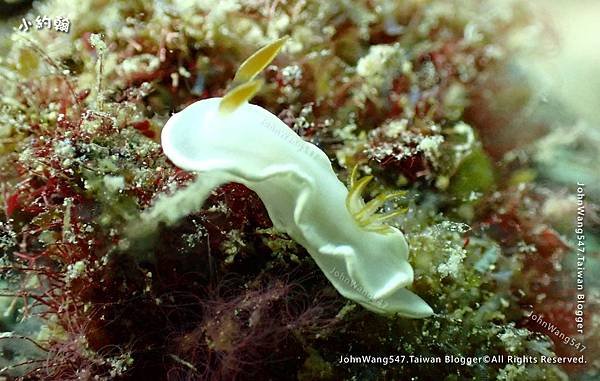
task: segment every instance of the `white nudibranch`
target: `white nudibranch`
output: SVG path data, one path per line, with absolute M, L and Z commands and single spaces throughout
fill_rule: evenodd
M 355 181 L 350 192 L 337 177 L 326 154 L 314 145 L 302 139 L 272 113 L 260 107 L 246 102 L 260 89 L 262 81 L 253 79 L 274 58 L 285 42 L 284 38 L 271 43 L 254 54 L 241 65 L 234 82 L 241 83 L 222 98 L 212 98 L 199 101 L 172 116 L 164 126 L 161 137 L 164 153 L 174 164 L 183 169 L 201 173 L 186 197 L 195 197 L 195 204 L 201 205 L 214 189 L 223 183 L 234 182 L 243 184 L 255 192 L 264 203 L 275 228 L 286 233 L 307 250 L 332 284 L 343 296 L 377 313 L 393 313 L 416 318 L 430 316 L 433 312 L 427 303 L 406 288 L 413 282 L 413 270 L 408 262 L 408 247 L 402 232 L 382 222 L 392 215 L 375 213 L 388 197 L 379 197 L 365 204 L 360 193 L 371 178 Z

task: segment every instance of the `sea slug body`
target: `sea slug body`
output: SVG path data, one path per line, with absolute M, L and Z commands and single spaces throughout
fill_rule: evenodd
M 314 145 L 302 139 L 272 113 L 258 106 L 244 101 L 223 111 L 227 96 L 198 101 L 172 116 L 163 128 L 161 138 L 164 153 L 174 164 L 183 169 L 200 173 L 196 185 L 196 201 L 203 202 L 214 188 L 224 183 L 235 182 L 243 184 L 255 192 L 262 200 L 275 227 L 287 234 L 306 249 L 335 288 L 345 297 L 377 313 L 393 313 L 416 318 L 429 316 L 434 312 L 420 297 L 405 288 L 413 282 L 413 271 L 408 261 L 408 247 L 404 236 L 397 228 L 389 227 L 383 232 L 369 230 L 359 224 L 347 204 L 349 191 L 337 177 L 326 154 Z

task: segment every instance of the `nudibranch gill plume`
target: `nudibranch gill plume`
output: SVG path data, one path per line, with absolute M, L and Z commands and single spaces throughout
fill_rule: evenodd
M 285 43 L 285 37 L 267 45 L 248 58 L 240 67 L 234 79 L 236 86 L 223 97 L 205 99 L 194 103 L 174 115 L 168 120 L 161 133 L 161 143 L 165 154 L 175 165 L 183 169 L 200 173 L 193 196 L 201 204 L 215 187 L 230 182 L 241 183 L 255 192 L 263 202 L 276 229 L 284 232 L 306 249 L 335 288 L 345 297 L 374 312 L 419 318 L 431 315 L 433 311 L 427 303 L 406 288 L 413 283 L 413 270 L 408 261 L 408 245 L 401 231 L 383 223 L 390 215 L 375 214 L 385 198 L 377 198 L 365 204 L 360 194 L 370 178 L 355 181 L 350 192 L 337 177 L 327 155 L 316 146 L 304 140 L 273 114 L 263 108 L 247 102 L 262 87 L 262 80 L 255 78 L 274 58 Z

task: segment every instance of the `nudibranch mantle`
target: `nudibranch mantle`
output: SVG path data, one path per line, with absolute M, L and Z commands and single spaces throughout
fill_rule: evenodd
M 348 190 L 337 177 L 326 154 L 314 145 L 302 139 L 272 113 L 256 105 L 245 103 L 226 115 L 218 110 L 222 98 L 211 98 L 196 102 L 171 117 L 163 128 L 161 136 L 163 151 L 175 165 L 186 170 L 200 172 L 198 197 L 205 199 L 215 187 L 230 182 L 241 183 L 257 193 L 263 202 L 275 227 L 286 233 L 307 250 L 330 281 L 343 296 L 377 313 L 396 313 L 409 317 L 425 317 L 434 313 L 427 303 L 405 288 L 413 282 L 413 270 L 407 261 L 408 247 L 403 234 L 392 226 L 386 234 L 366 230 L 358 224 L 345 206 Z

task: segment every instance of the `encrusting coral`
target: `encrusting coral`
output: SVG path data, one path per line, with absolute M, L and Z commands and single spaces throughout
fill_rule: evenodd
M 562 184 L 534 179 L 549 164 L 531 142 L 558 122 L 531 115 L 525 107 L 535 92 L 520 76 L 511 59 L 520 50 L 518 35 L 535 29 L 535 17 L 521 1 L 462 0 L 352 1 L 171 1 L 53 0 L 35 3 L 29 13 L 9 20 L 18 26 L 22 18 L 69 16 L 70 33 L 46 30 L 14 31 L 1 44 L 0 78 L 0 289 L 0 375 L 28 380 L 171 380 L 190 379 L 213 380 L 534 380 L 595 379 L 598 364 L 592 364 L 599 337 L 597 322 L 587 319 L 585 337 L 578 337 L 569 320 L 575 298 L 569 288 L 569 229 L 555 222 L 572 204 Z M 586 342 L 586 367 L 530 364 L 343 364 L 339 356 L 366 354 L 433 357 L 452 355 L 471 357 L 500 354 L 522 357 L 580 353 L 527 318 L 534 310 L 565 333 Z M 436 313 L 422 320 L 371 312 L 378 306 L 331 274 L 320 251 L 331 244 L 344 255 L 357 248 L 358 267 L 347 275 L 375 295 L 387 286 L 372 281 L 380 268 L 388 280 L 399 265 L 401 278 L 387 290 L 407 294 L 406 285 Z M 237 66 L 255 51 L 287 34 L 285 46 L 257 79 L 258 66 Z M 268 168 L 292 166 L 302 180 L 279 179 L 262 187 L 248 175 L 263 174 L 256 166 L 270 160 Z M 305 204 L 315 221 L 293 216 L 304 187 L 320 195 Z M 236 176 L 211 177 L 210 169 L 227 167 Z M 598 313 L 597 299 L 589 295 L 585 313 Z M 274 124 L 273 130 L 254 128 L 259 116 Z M 395 311 L 415 316 L 415 309 L 402 311 L 403 303 L 389 303 Z M 235 106 L 254 93 L 252 105 Z M 591 233 L 599 229 L 593 219 L 586 225 Z M 333 265 L 344 275 L 344 259 Z M 588 261 L 598 256 L 590 243 Z M 236 155 L 223 157 L 213 146 Z M 350 227 L 356 234 L 337 236 Z M 219 123 L 202 123 L 196 115 Z M 593 211 L 596 198 L 586 200 Z

